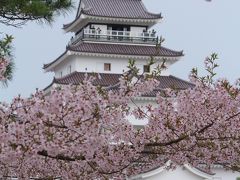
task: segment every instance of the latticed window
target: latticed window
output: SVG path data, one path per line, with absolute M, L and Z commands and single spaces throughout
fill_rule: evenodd
M 104 71 L 111 71 L 111 64 L 109 63 L 104 63 Z
M 144 65 L 143 70 L 144 72 L 149 73 L 150 71 L 150 66 L 148 65 Z

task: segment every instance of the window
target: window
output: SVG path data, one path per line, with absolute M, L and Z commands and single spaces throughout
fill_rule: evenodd
M 150 71 L 150 66 L 148 65 L 144 65 L 143 70 L 145 73 L 149 73 Z
M 63 73 L 63 72 L 60 72 L 60 76 L 62 79 Z
M 104 71 L 111 71 L 111 64 L 109 63 L 104 63 Z
M 69 69 L 69 73 L 72 73 L 72 68 L 70 64 Z

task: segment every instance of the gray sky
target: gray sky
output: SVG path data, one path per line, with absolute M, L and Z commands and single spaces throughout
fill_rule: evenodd
M 220 58 L 219 63 L 221 66 L 218 71 L 218 77 L 225 77 L 231 80 L 232 82 L 240 76 L 239 59 L 238 54 L 240 51 L 240 10 L 240 0 L 215 0 L 210 3 L 203 0 L 143 0 L 149 11 L 156 12 L 161 12 L 164 18 L 162 22 L 153 28 L 166 39 L 164 46 L 176 50 L 184 50 L 185 55 L 180 62 L 177 63 L 170 68 L 172 74 L 187 80 L 190 71 L 192 67 L 198 67 L 202 70 L 204 58 L 213 52 L 217 52 Z M 51 83 L 53 76 L 51 73 L 44 73 L 42 69 L 43 64 L 50 62 L 59 56 L 64 51 L 71 34 L 64 34 L 62 30 L 62 25 L 73 20 L 75 16 L 75 11 L 65 17 L 60 17 L 56 18 L 56 22 L 51 26 L 45 25 L 40 25 L 36 23 L 29 23 L 21 29 L 17 29 L 10 27 L 6 27 L 0 24 L 0 32 L 12 34 L 15 38 L 14 43 L 15 51 L 14 49 L 16 68 L 13 80 L 7 88 L 0 88 L 0 101 L 9 101 L 14 97 L 20 94 L 25 97 L 29 96 L 37 88 L 42 89 Z

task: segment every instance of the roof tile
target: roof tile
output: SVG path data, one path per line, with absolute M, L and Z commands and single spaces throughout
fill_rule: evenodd
M 156 19 L 161 18 L 161 14 L 154 14 L 147 11 L 145 6 L 144 5 L 141 0 L 84 0 L 85 7 L 82 11 L 82 13 L 89 15 L 95 16 L 110 17 L 124 18 L 139 19 Z
M 75 45 L 68 46 L 65 52 L 59 57 L 55 60 L 50 63 L 46 64 L 44 64 L 44 69 L 48 68 L 49 67 L 56 62 L 63 56 L 65 55 L 68 50 L 76 52 L 92 53 L 107 54 L 127 55 L 132 56 L 130 55 L 137 56 L 153 56 L 174 57 L 179 57 L 183 56 L 183 51 L 176 51 L 163 47 L 150 46 L 138 45 L 130 45 L 114 44 L 94 43 L 87 43 L 81 42 Z
M 183 56 L 183 52 L 181 51 L 176 51 L 163 47 L 150 46 L 138 45 L 114 44 L 94 43 L 82 43 L 82 42 L 75 45 L 69 46 L 68 49 L 73 51 L 82 52 L 94 53 L 111 54 L 128 55 L 147 56 L 159 56 L 172 57 L 176 57 Z
M 160 13 L 158 14 L 148 12 L 145 6 L 141 0 L 84 0 L 85 7 L 81 10 L 81 0 L 78 8 L 80 12 L 79 13 L 76 17 L 75 20 L 70 23 L 64 25 L 63 28 L 65 29 L 69 27 L 76 22 L 81 14 L 85 14 L 91 16 L 107 17 L 111 18 L 115 18 L 136 19 L 161 19 L 162 17 Z
M 191 83 L 175 77 L 173 76 L 161 76 L 157 77 L 157 79 L 160 83 L 158 87 L 156 88 L 151 92 L 145 94 L 144 96 L 147 97 L 152 97 L 156 96 L 160 91 L 161 93 L 164 89 L 171 88 L 181 90 L 191 88 L 195 87 L 193 86 L 195 85 Z M 97 73 L 99 74 L 93 73 L 87 73 L 88 75 L 92 76 L 92 75 L 96 76 L 96 80 L 92 83 L 95 85 L 99 85 L 105 87 L 113 87 L 112 90 L 116 90 L 118 87 L 119 78 L 123 75 L 121 74 L 117 74 Z M 84 79 L 86 73 L 81 72 L 74 72 L 62 78 L 55 78 L 52 83 L 63 85 L 73 84 L 74 85 L 80 84 Z

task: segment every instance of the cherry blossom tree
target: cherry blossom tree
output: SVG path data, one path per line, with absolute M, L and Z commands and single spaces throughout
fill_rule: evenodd
M 37 179 L 108 179 L 113 178 L 122 179 L 163 165 L 170 160 L 172 164 L 169 168 L 173 168 L 177 165 L 190 164 L 194 166 L 204 164 L 210 168 L 212 164 L 218 163 L 230 169 L 239 171 L 240 157 L 239 145 L 240 137 L 240 100 L 239 87 L 231 84 L 226 80 L 213 81 L 214 70 L 217 66 L 215 62 L 216 54 L 206 59 L 206 68 L 209 72 L 208 76 L 200 77 L 195 68 L 190 76 L 197 85 L 193 88 L 180 91 L 168 90 L 157 95 L 155 105 L 151 104 L 141 107 L 136 103 L 136 108 L 130 108 L 129 103 L 134 101 L 134 97 L 140 96 L 154 89 L 158 84 L 153 75 L 137 76 L 138 69 L 130 62 L 130 71 L 122 76 L 116 86 L 107 88 L 92 85 L 95 77 L 86 76 L 85 80 L 77 86 L 56 87 L 47 96 L 44 92 L 38 91 L 29 98 L 25 99 L 20 97 L 15 98 L 11 104 L 1 103 L 0 108 L 0 176 L 5 177 L 14 176 L 20 179 L 27 179 L 31 177 Z M 135 129 L 128 121 L 130 114 L 140 121 L 147 118 L 149 122 L 143 129 Z

